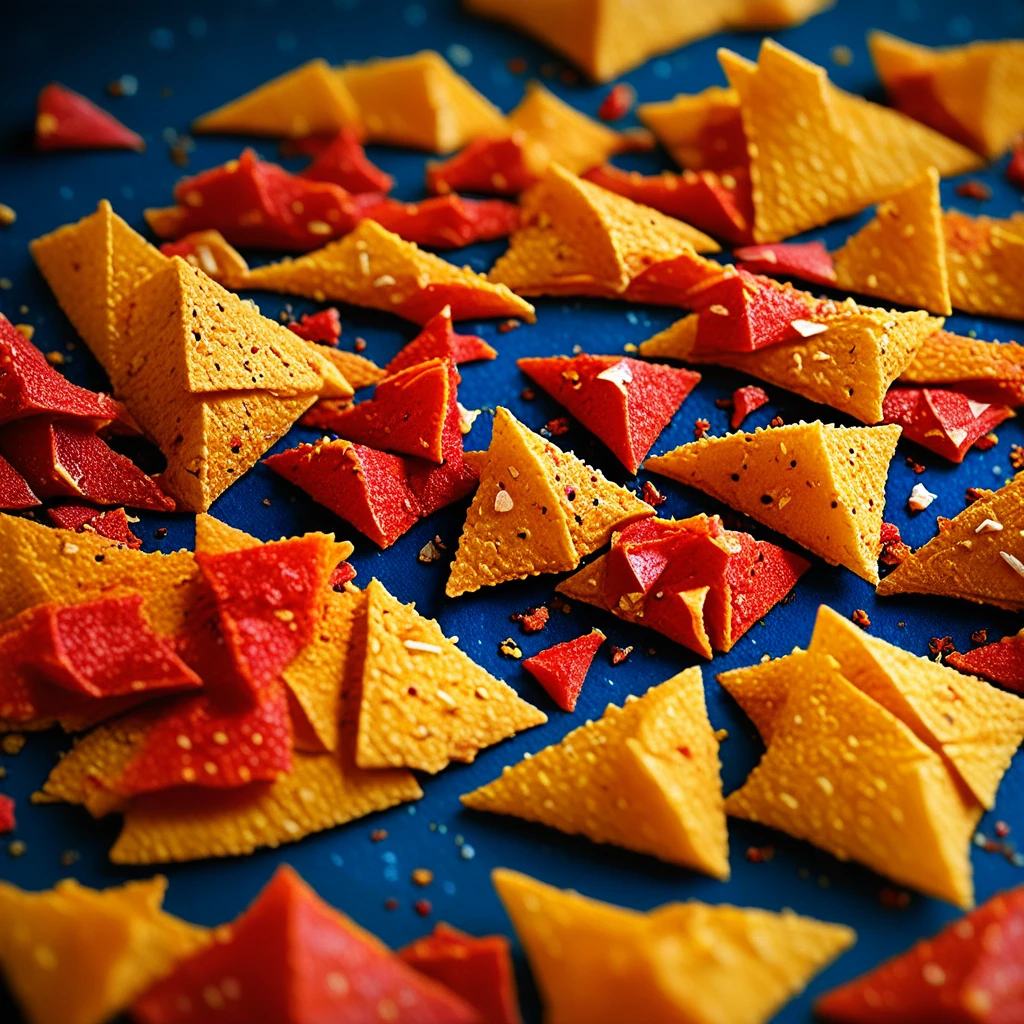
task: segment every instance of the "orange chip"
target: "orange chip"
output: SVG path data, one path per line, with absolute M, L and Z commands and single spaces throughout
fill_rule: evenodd
M 507 684 L 491 676 L 445 637 L 437 623 L 418 614 L 413 605 L 402 605 L 375 579 L 367 587 L 365 655 L 362 671 L 356 762 L 362 768 L 410 767 L 436 774 L 452 760 L 472 762 L 478 750 L 548 720 L 544 713 L 522 700 Z
M 545 1007 L 545 1020 L 552 1023 L 642 1021 L 646 1024 L 666 1024 L 677 1021 L 766 1023 L 818 973 L 855 941 L 856 933 L 844 926 L 824 923 L 785 911 L 778 913 L 696 902 L 667 904 L 644 914 L 557 889 L 514 871 L 498 868 L 491 876 L 527 956 Z
M 747 164 L 748 160 L 737 92 L 731 89 L 712 86 L 695 95 L 678 95 L 671 100 L 640 105 L 637 109 L 638 117 L 657 137 L 680 167 L 695 170 L 722 170 Z
M 201 117 L 193 123 L 193 132 L 256 135 L 286 138 L 303 137 L 309 135 L 336 135 L 346 126 L 358 127 L 360 123 L 359 111 L 355 101 L 338 76 L 323 59 L 315 59 L 260 86 L 241 97 Z
M 480 136 L 507 133 L 507 126 L 503 114 L 464 78 L 456 73 L 442 56 L 434 51 L 422 51 L 409 56 L 370 60 L 359 64 L 350 64 L 336 70 L 335 74 L 347 93 L 353 98 L 369 142 L 412 147 L 436 153 L 448 153 L 465 145 Z
M 975 218 L 951 209 L 944 214 L 944 222 L 950 290 L 953 307 L 966 313 L 988 315 L 1017 320 L 1024 319 L 1024 294 L 1019 284 L 1024 278 L 1024 233 L 1011 221 L 980 217 Z
M 980 168 L 982 162 L 969 150 L 899 113 L 833 87 L 824 69 L 794 54 L 769 38 L 763 41 L 756 65 L 725 49 L 718 55 L 731 85 L 738 95 L 749 152 L 755 211 L 754 237 L 757 242 L 775 242 L 855 212 L 888 196 L 932 165 L 944 176 Z
M 825 652 L 812 654 L 795 648 L 792 654 L 721 673 L 717 677 L 718 681 L 751 720 L 766 747 L 771 744 L 776 725 L 785 706 L 793 680 L 823 669 L 832 671 L 831 659 L 821 660 Z
M 894 105 L 904 112 L 993 160 L 1004 154 L 1024 128 L 1024 43 L 1019 40 L 981 41 L 959 46 L 932 48 L 911 43 L 883 32 L 875 31 L 868 34 L 868 44 L 875 67 Z
M 209 941 L 207 931 L 160 910 L 167 884 L 165 877 L 160 876 L 100 891 L 89 889 L 68 878 L 44 892 L 26 892 L 13 885 L 0 881 L 0 969 L 25 1016 L 33 1024 L 101 1024 L 128 1008 L 134 999 L 171 970 L 177 962 L 202 948 Z
M 575 295 L 620 296 L 636 278 L 652 266 L 695 250 L 714 252 L 720 249 L 714 241 L 688 225 L 577 177 L 557 165 L 551 165 L 542 180 L 522 197 L 522 227 L 512 235 L 508 251 L 494 264 L 488 279 L 525 295 Z M 711 269 L 718 266 L 711 261 L 706 261 Z
M 333 300 L 388 311 L 423 324 L 450 303 L 453 319 L 503 317 L 516 317 L 534 322 L 534 307 L 501 285 L 496 285 L 467 268 L 460 269 L 440 257 L 424 251 L 369 220 L 363 220 L 351 233 L 319 250 L 293 260 L 288 259 L 251 269 L 240 284 L 244 287 L 301 295 L 320 301 Z
M 480 484 L 466 520 L 445 593 L 452 597 L 487 586 L 546 572 L 559 572 L 577 567 L 581 558 L 606 543 L 614 530 L 653 513 L 653 509 L 579 460 L 529 431 L 504 407 L 497 408 L 490 447 L 475 463 L 480 473 Z
M 977 603 L 989 604 L 1012 611 L 1024 611 L 1024 544 L 1021 532 L 1024 528 L 1024 476 L 1018 474 L 1005 486 L 970 504 L 952 520 L 939 518 L 937 536 L 907 557 L 877 585 L 876 592 L 882 596 L 903 593 L 921 593 L 960 598 Z
M 386 375 L 384 370 L 371 360 L 354 352 L 321 345 L 318 347 L 321 355 L 332 363 L 345 378 L 355 391 L 375 384 L 382 380 Z
M 114 378 L 129 297 L 138 284 L 165 266 L 167 259 L 115 214 L 109 202 L 101 200 L 95 213 L 34 240 L 30 245 L 32 256 L 65 313 L 110 377 Z
M 910 184 L 878 205 L 874 219 L 849 239 L 842 248 L 832 254 L 836 273 L 836 287 L 877 297 L 944 315 L 952 314 L 946 263 L 946 250 L 939 193 L 939 175 L 933 167 L 929 167 Z
M 803 337 L 748 352 L 694 352 L 697 336 L 697 315 L 687 317 L 640 345 L 641 354 L 650 358 L 674 358 L 696 363 L 712 363 L 733 368 L 850 414 L 865 423 L 876 424 L 883 420 L 882 402 L 890 386 L 909 365 L 920 347 L 944 322 L 920 311 L 900 312 L 861 306 L 849 299 L 841 303 L 816 303 L 809 311 Z
M 878 582 L 877 565 L 888 468 L 901 432 L 899 427 L 837 427 L 817 421 L 700 439 L 682 446 L 665 455 L 647 459 L 646 468 L 695 487 L 803 545 L 833 565 L 844 565 L 872 584 Z
M 561 831 L 643 852 L 726 880 L 729 876 L 728 845 L 721 790 L 718 744 L 707 716 L 700 669 L 693 666 L 638 698 L 628 698 L 624 707 L 608 706 L 602 718 L 572 731 L 563 740 L 504 770 L 500 778 L 459 798 L 466 807 L 537 821 Z
M 970 842 L 983 807 L 948 769 L 942 757 L 922 742 L 910 728 L 841 675 L 836 660 L 822 654 L 801 658 L 799 673 L 792 673 L 783 713 L 774 715 L 767 752 L 743 785 L 726 799 L 726 813 L 779 829 L 831 852 L 842 860 L 855 859 L 897 882 L 965 907 L 973 903 Z M 731 674 L 725 673 L 720 681 L 728 688 Z M 746 671 L 759 674 L 764 665 Z

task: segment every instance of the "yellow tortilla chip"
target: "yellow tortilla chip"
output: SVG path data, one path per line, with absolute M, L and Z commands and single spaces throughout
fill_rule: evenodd
M 839 670 L 838 664 L 823 651 L 812 653 L 795 648 L 792 654 L 721 673 L 717 677 L 718 682 L 733 698 L 752 722 L 765 745 L 770 746 L 779 714 L 785 706 L 793 680 L 807 674 L 823 671 L 827 673 Z
M 989 604 L 1012 611 L 1024 611 L 1024 540 L 1021 533 L 1024 528 L 1024 475 L 1018 474 L 1004 487 L 970 504 L 952 520 L 939 518 L 937 535 L 907 557 L 877 585 L 876 593 L 883 596 L 901 593 L 921 593 L 960 598 L 977 603 Z M 987 521 L 1001 525 L 1001 530 L 982 526 Z
M 901 431 L 898 426 L 864 427 L 838 427 L 813 421 L 701 439 L 682 446 L 665 455 L 647 459 L 646 468 L 702 490 L 735 509 L 789 537 L 832 564 L 845 566 L 870 583 L 878 583 L 877 569 L 887 473 Z
M 680 167 L 701 171 L 706 165 L 703 140 L 714 132 L 740 119 L 739 98 L 734 89 L 711 86 L 696 95 L 681 94 L 668 101 L 641 104 L 637 109 L 638 117 L 656 136 Z
M 498 779 L 459 798 L 466 807 L 540 822 L 569 834 L 582 834 L 594 841 L 625 847 L 726 880 L 729 876 L 728 843 L 721 791 L 718 743 L 707 716 L 700 667 L 693 667 L 654 687 L 638 699 L 629 697 L 622 708 L 609 704 L 602 718 L 573 730 L 563 740 L 506 769 Z
M 32 256 L 68 319 L 113 380 L 118 357 L 118 347 L 126 313 L 126 301 L 136 286 L 166 265 L 166 258 L 115 214 L 108 200 L 101 200 L 96 212 L 73 224 L 66 225 L 29 243 Z
M 375 579 L 367 587 L 365 655 L 361 677 L 356 763 L 362 768 L 409 767 L 436 774 L 452 760 L 472 762 L 478 750 L 548 720 L 544 713 L 522 700 L 507 684 L 491 676 L 445 637 L 437 623 L 418 614 L 413 605 L 402 605 Z
M 933 124 L 992 160 L 1004 154 L 1024 128 L 1024 43 L 1019 40 L 979 41 L 960 46 L 933 48 L 911 43 L 884 32 L 875 31 L 868 34 L 869 50 L 879 77 L 898 105 L 902 85 L 910 78 L 918 90 L 927 89 L 934 104 Z
M 44 892 L 26 892 L 11 884 L 0 882 L 0 970 L 27 1019 L 34 1024 L 101 1024 L 128 1008 L 135 998 L 168 973 L 178 961 L 201 949 L 209 940 L 207 931 L 160 910 L 167 884 L 165 877 L 160 876 L 100 891 L 89 889 L 68 878 Z
M 899 378 L 901 383 L 939 385 L 964 390 L 978 400 L 990 400 L 1012 405 L 1024 404 L 1024 346 L 1013 342 L 988 341 L 956 335 L 940 329 L 926 339 Z
M 831 84 L 824 69 L 800 57 L 770 39 L 764 39 L 756 65 L 725 49 L 718 54 L 730 84 L 738 94 L 748 146 L 755 213 L 754 235 L 756 242 L 775 242 L 858 211 L 887 197 L 931 165 L 946 176 L 980 168 L 979 158 L 965 148 L 897 112 L 846 93 Z
M 441 154 L 460 148 L 482 135 L 503 133 L 506 129 L 504 114 L 456 72 L 439 53 L 427 50 L 409 56 L 370 60 L 336 69 L 335 74 L 345 90 L 354 100 L 369 142 L 413 147 Z
M 953 209 L 944 213 L 944 223 L 951 298 L 954 308 L 967 313 L 1019 320 L 1024 319 L 1024 295 L 1019 284 L 1024 278 L 1024 236 L 1011 222 L 984 217 L 973 218 Z
M 930 167 L 906 187 L 878 205 L 874 219 L 849 239 L 833 256 L 838 288 L 870 295 L 944 315 L 952 314 L 939 191 L 939 176 L 935 168 Z
M 440 301 L 436 308 L 423 305 L 424 293 L 430 290 L 454 289 L 466 294 L 466 300 L 480 305 L 473 315 L 480 318 L 495 316 L 518 317 L 532 323 L 535 319 L 534 307 L 503 286 L 490 283 L 485 277 L 467 268 L 458 268 L 440 257 L 422 250 L 369 220 L 364 220 L 349 234 L 321 249 L 296 259 L 287 259 L 251 269 L 241 283 L 242 287 L 301 295 L 321 302 L 331 300 L 382 310 L 424 323 L 446 303 Z M 458 304 L 453 304 L 453 315 L 459 316 Z
M 819 609 L 809 651 L 827 654 L 836 660 L 844 677 L 908 726 L 922 742 L 946 758 L 947 762 L 985 808 L 992 809 L 999 784 L 1024 736 L 1024 700 L 976 678 L 912 654 L 871 635 L 823 604 Z
M 489 450 L 479 455 L 480 484 L 467 516 L 445 593 L 451 597 L 511 580 L 547 572 L 560 572 L 577 567 L 581 558 L 606 543 L 615 529 L 654 513 L 652 508 L 581 461 L 532 433 L 503 407 L 497 407 Z
M 319 344 L 317 347 L 322 357 L 331 362 L 355 390 L 374 385 L 383 380 L 386 375 L 384 370 L 371 360 L 354 352 Z
M 356 767 L 352 755 L 352 736 L 343 738 L 340 753 L 320 754 L 293 752 L 293 771 L 272 783 L 257 783 L 236 789 L 170 790 L 133 799 L 126 809 L 122 831 L 109 854 L 113 863 L 141 865 L 248 854 L 265 847 L 273 848 L 423 796 L 422 790 L 411 773 L 401 769 L 365 772 Z
M 694 901 L 664 905 L 645 914 L 551 887 L 525 875 L 499 867 L 491 878 L 524 948 L 542 996 L 547 1024 L 615 1024 L 622 1021 L 668 1024 L 684 1021 L 694 1024 L 764 1024 L 814 976 L 855 941 L 855 933 L 845 926 L 828 924 L 785 911 L 780 914 L 725 905 L 712 906 Z
M 311 135 L 335 135 L 345 126 L 360 127 L 359 109 L 352 96 L 325 60 L 316 58 L 266 83 L 237 99 L 197 119 L 192 126 L 194 132 L 257 135 L 284 138 L 293 138 Z
M 883 420 L 882 402 L 890 386 L 909 365 L 920 347 L 944 322 L 921 311 L 899 312 L 860 306 L 850 299 L 839 304 L 824 302 L 808 314 L 808 322 L 826 325 L 826 332 L 767 346 L 752 352 L 694 352 L 697 336 L 697 315 L 684 318 L 639 346 L 642 355 L 652 358 L 674 358 L 696 363 L 710 363 L 733 368 L 849 414 L 870 425 Z
M 657 263 L 674 258 L 686 251 L 718 252 L 720 248 L 711 238 L 682 222 L 584 180 L 553 163 L 542 180 L 522 197 L 522 226 L 511 236 L 509 248 L 490 271 L 489 280 L 526 295 L 622 295 L 637 276 Z
M 967 908 L 974 903 L 969 844 L 983 809 L 970 792 L 949 772 L 943 759 L 916 737 L 911 729 L 840 675 L 831 658 L 806 658 L 804 671 L 792 678 L 783 713 L 776 715 L 767 752 L 743 785 L 726 799 L 726 813 L 773 827 L 810 842 L 844 860 L 853 859 L 898 882 Z

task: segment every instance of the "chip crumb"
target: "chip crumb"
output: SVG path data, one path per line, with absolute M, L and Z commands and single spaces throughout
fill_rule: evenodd
M 865 630 L 871 627 L 870 618 L 865 610 L 859 608 L 854 610 L 851 616 L 851 620 L 858 626 Z
M 426 887 L 433 881 L 434 875 L 430 869 L 424 868 L 415 868 L 411 874 L 411 879 L 414 884 L 420 887 Z
M 20 857 L 26 852 L 27 846 L 24 840 L 14 840 L 8 844 L 8 852 L 10 856 L 15 858 Z
M 984 488 L 968 487 L 965 492 L 965 498 L 970 504 L 982 498 L 991 493 L 989 490 Z
M 499 644 L 498 649 L 500 655 L 518 660 L 522 658 L 522 651 L 517 644 L 512 638 L 507 638 Z
M 135 96 L 138 91 L 138 81 L 135 75 L 124 74 L 107 85 L 107 91 L 109 95 L 116 97 L 128 97 Z
M 972 632 L 970 638 L 972 643 L 980 645 L 988 644 L 988 633 L 987 629 L 983 628 Z
M 955 651 L 955 645 L 951 636 L 947 636 L 941 637 L 934 637 L 929 640 L 928 646 L 930 654 L 934 657 L 940 658 L 944 655 Z
M 1024 468 L 1024 446 L 1015 444 L 1010 447 L 1009 458 L 1011 467 L 1015 470 L 1019 470 Z
M 506 63 L 506 67 L 509 72 L 516 75 L 525 73 L 528 66 L 526 60 L 521 57 L 512 57 Z
M 79 861 L 81 856 L 79 851 L 75 849 L 69 849 L 62 852 L 60 858 L 60 862 L 62 866 L 68 867 L 73 865 Z
M 772 860 L 775 852 L 774 847 L 770 845 L 760 847 L 752 846 L 747 848 L 746 853 L 746 859 L 750 862 L 755 864 L 767 862 Z
M 415 911 L 419 916 L 426 917 L 432 912 L 432 905 L 430 901 L 426 899 L 419 899 L 414 902 L 413 906 Z
M 644 502 L 652 507 L 658 507 L 664 503 L 667 499 L 657 488 L 654 483 L 648 480 L 643 483 L 641 497 Z
M 910 893 L 904 890 L 900 890 L 889 887 L 883 887 L 879 892 L 879 901 L 884 908 L 889 909 L 896 909 L 900 910 L 905 909 L 909 906 L 911 899 Z
M 66 358 L 62 352 L 56 350 L 45 353 L 46 361 L 52 366 L 60 366 L 64 364 L 66 360 Z
M 853 63 L 854 55 L 850 47 L 844 44 L 837 44 L 832 47 L 830 51 L 830 58 L 835 65 L 845 67 Z
M 992 199 L 992 189 L 985 183 L 977 179 L 970 179 L 956 186 L 955 191 L 958 196 L 982 201 L 986 201 Z
M 372 842 L 380 842 L 387 839 L 389 835 L 388 830 L 381 828 L 371 830 L 369 837 Z
M 993 432 L 990 432 L 975 440 L 973 447 L 980 451 L 987 451 L 996 446 L 999 442 L 998 435 Z
M 770 421 L 769 426 L 772 427 L 779 427 L 784 425 L 784 420 L 781 415 L 777 415 Z
M 0 226 L 6 227 L 16 222 L 17 217 L 16 211 L 8 205 L 0 203 Z
M 542 433 L 551 436 L 561 436 L 567 433 L 570 429 L 570 423 L 567 417 L 557 417 L 547 422 L 542 429 Z
M 632 645 L 621 648 L 613 644 L 610 650 L 611 658 L 611 665 L 616 666 L 626 661 L 629 655 L 634 649 Z
M 19 323 L 14 325 L 16 330 L 28 341 L 32 341 L 35 333 L 35 327 L 32 325 L 24 323 Z
M 165 539 L 168 535 L 168 529 L 165 527 L 158 527 L 154 532 L 154 539 L 159 540 Z
M 497 329 L 498 333 L 505 334 L 510 332 L 522 326 L 520 321 L 514 318 L 510 318 L 498 324 Z
M 699 418 L 694 422 L 694 439 L 699 440 L 707 436 L 708 431 L 710 428 L 710 423 L 707 419 Z
M 13 756 L 18 754 L 23 748 L 27 739 L 22 733 L 7 733 L 0 742 L 0 747 L 4 754 Z
M 519 623 L 524 634 L 532 634 L 542 631 L 548 623 L 550 614 L 547 606 L 542 605 L 529 608 L 524 612 L 518 612 L 510 614 L 510 621 Z
M 729 734 L 728 729 L 722 728 L 715 731 L 714 735 L 716 740 L 720 743 L 728 739 Z
M 399 905 L 399 901 L 393 897 L 389 897 L 384 902 L 384 909 L 387 911 L 393 911 L 397 909 Z
M 536 392 L 531 388 L 527 387 L 522 389 L 520 396 L 523 401 L 534 401 L 536 398 Z
M 435 542 L 431 540 L 420 549 L 417 556 L 417 560 L 423 564 L 430 564 L 441 559 L 442 553 Z
M 920 512 L 927 508 L 937 499 L 938 495 L 929 491 L 921 483 L 915 484 L 907 501 L 907 505 L 911 511 Z
M 9 278 L 4 277 L 0 277 L 0 290 L 10 290 L 13 286 L 13 284 Z

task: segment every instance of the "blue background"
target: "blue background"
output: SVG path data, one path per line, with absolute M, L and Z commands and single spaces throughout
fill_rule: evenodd
M 421 566 L 415 554 L 436 533 L 454 550 L 466 503 L 439 513 L 383 552 L 259 465 L 215 503 L 212 513 L 265 539 L 316 529 L 334 529 L 355 542 L 359 583 L 377 575 L 402 601 L 416 600 L 471 656 L 549 714 L 548 724 L 481 753 L 473 766 L 454 766 L 424 783 L 424 800 L 279 849 L 239 859 L 169 866 L 168 910 L 210 925 L 236 916 L 283 860 L 292 864 L 327 898 L 393 945 L 405 944 L 442 919 L 475 933 L 511 930 L 487 875 L 502 864 L 609 901 L 643 909 L 686 898 L 796 911 L 855 926 L 860 942 L 777 1018 L 787 1022 L 808 1021 L 812 996 L 894 954 L 957 915 L 952 907 L 915 895 L 905 910 L 886 909 L 878 898 L 886 880 L 765 828 L 730 820 L 732 880 L 725 884 L 631 853 L 507 819 L 463 812 L 456 798 L 604 709 L 696 662 L 696 656 L 661 637 L 581 605 L 553 617 L 545 632 L 526 638 L 507 616 L 550 598 L 557 579 L 542 577 L 450 601 L 443 597 L 447 561 Z M 91 212 L 104 196 L 140 231 L 144 206 L 167 205 L 182 170 L 171 162 L 167 140 L 199 114 L 316 55 L 337 62 L 436 47 L 503 110 L 515 105 L 534 76 L 591 115 L 607 91 L 562 78 L 566 66 L 539 45 L 503 27 L 468 17 L 447 0 L 425 3 L 349 0 L 269 3 L 19 4 L 5 12 L 0 127 L 0 200 L 17 209 L 17 223 L 0 231 L 0 272 L 14 287 L 0 292 L 0 309 L 14 321 L 34 324 L 40 348 L 65 350 L 67 376 L 92 388 L 105 386 L 103 374 L 59 310 L 27 253 L 29 239 Z M 730 732 L 722 750 L 725 792 L 737 788 L 761 754 L 752 727 L 714 680 L 714 673 L 807 644 L 816 607 L 825 601 L 844 614 L 864 608 L 875 634 L 924 655 L 930 636 L 950 634 L 963 651 L 973 630 L 986 626 L 992 639 L 1018 630 L 1014 615 L 931 597 L 876 600 L 871 587 L 848 572 L 816 562 L 797 587 L 795 601 L 779 608 L 703 671 L 711 721 Z M 863 38 L 875 26 L 930 45 L 1024 34 L 1024 2 L 841 0 L 835 9 L 779 36 L 784 44 L 826 67 L 840 86 L 880 99 Z M 596 301 L 538 301 L 538 324 L 499 336 L 493 324 L 468 324 L 501 350 L 497 362 L 465 366 L 460 399 L 469 409 L 504 404 L 535 430 L 560 411 L 545 397 L 523 402 L 517 356 L 572 352 L 618 353 L 672 323 L 679 311 Z M 151 873 L 112 867 L 105 856 L 118 830 L 117 816 L 96 822 L 78 808 L 28 805 L 66 739 L 51 733 L 32 737 L 19 756 L 0 756 L 7 773 L 0 789 L 18 800 L 18 838 L 28 845 L 20 860 L 0 849 L 0 877 L 28 888 L 45 888 L 68 874 L 96 887 Z M 936 514 L 953 516 L 964 507 L 966 486 L 998 486 L 1009 474 L 1009 445 L 1024 441 L 1021 425 L 999 427 L 1000 445 L 953 467 L 903 441 L 890 471 L 886 514 L 915 548 L 933 535 Z M 53 78 L 100 102 L 148 140 L 147 152 L 34 154 L 30 148 L 35 96 Z M 608 633 L 573 716 L 559 711 L 518 664 L 498 655 L 499 641 L 514 635 L 527 656 L 596 626 Z M 706 40 L 652 61 L 627 76 L 645 102 L 725 82 L 714 56 L 719 44 L 756 56 L 758 36 L 734 35 Z M 709 367 L 700 385 L 653 448 L 660 453 L 692 438 L 694 419 L 707 417 L 713 434 L 727 430 L 727 414 L 713 405 L 748 379 Z M 416 333 L 414 326 L 371 312 L 343 308 L 343 346 L 365 337 L 368 356 L 383 364 Z M 1003 181 L 1004 159 L 982 175 L 995 193 L 987 204 L 954 196 L 955 181 L 942 182 L 944 205 L 1002 216 L 1021 208 L 1021 195 Z M 981 828 L 990 836 L 997 818 L 1024 832 L 1024 761 L 1018 756 Z M 144 516 L 137 528 L 147 550 L 171 550 L 194 542 L 191 518 Z M 397 178 L 400 197 L 422 196 L 423 155 L 373 146 L 369 155 Z M 978 902 L 1024 879 L 1006 857 L 973 849 Z M 850 422 L 831 411 L 771 388 L 772 403 L 746 421 L 750 429 L 776 416 Z M 602 445 L 576 426 L 561 442 L 620 482 L 631 482 Z M 238 155 L 240 140 L 199 138 L 188 169 L 191 174 Z M 703 495 L 656 480 L 668 497 L 662 515 L 723 511 Z M 952 317 L 951 329 L 1006 340 L 1017 336 L 1017 325 Z M 918 479 L 940 497 L 925 513 L 908 517 L 905 498 Z M 458 252 L 454 258 L 485 270 L 503 247 L 499 243 Z M 525 1016 L 539 1020 L 536 992 L 517 953 Z M 125 73 L 138 77 L 138 95 L 112 99 L 104 86 Z M 868 215 L 810 235 L 838 246 Z M 651 169 L 672 166 L 662 151 L 623 159 L 623 165 Z M 485 414 L 466 440 L 469 447 L 485 447 L 491 423 Z M 777 851 L 770 863 L 748 863 L 746 848 L 769 844 Z M 409 881 L 414 867 L 432 868 L 436 880 L 423 891 Z M 610 666 L 610 644 L 636 646 L 625 664 Z M 854 62 L 840 67 L 829 58 L 837 43 L 850 47 Z M 281 296 L 254 295 L 273 318 L 285 305 Z M 435 914 L 426 921 L 411 908 L 419 896 L 432 900 Z M 314 436 L 296 427 L 276 451 Z M 919 478 L 903 462 L 908 454 L 929 467 Z M 509 58 L 525 59 L 527 74 L 510 73 Z M 257 141 L 261 154 L 276 159 L 274 142 Z M 71 868 L 60 863 L 67 849 L 81 853 Z M 0 1020 L 15 1014 L 0 992 Z M 387 841 L 370 842 L 374 828 L 388 829 Z

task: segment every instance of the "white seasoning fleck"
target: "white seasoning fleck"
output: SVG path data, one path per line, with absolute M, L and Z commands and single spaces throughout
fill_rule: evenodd
M 504 490 L 499 490 L 495 498 L 494 507 L 495 511 L 501 513 L 508 512 L 512 510 L 514 506 L 513 500 L 510 494 Z
M 987 518 L 981 522 L 975 531 L 976 534 L 980 533 L 999 532 L 1003 530 L 1003 525 L 995 520 Z
M 921 511 L 927 508 L 938 497 L 937 494 L 930 492 L 922 484 L 918 483 L 914 485 L 908 500 L 908 507 L 914 511 Z
M 410 639 L 405 639 L 402 644 L 409 650 L 438 654 L 442 653 L 442 648 L 438 645 L 422 641 Z
M 791 322 L 791 326 L 801 337 L 808 338 L 827 332 L 828 325 L 801 319 L 798 319 Z
M 1020 575 L 1024 577 L 1024 564 L 1016 556 L 1004 551 L 1000 551 L 999 554 L 1008 565 L 1016 572 Z
M 968 399 L 968 404 L 972 414 L 976 418 L 980 417 L 983 412 L 990 408 L 990 403 L 983 403 Z
M 393 285 L 396 283 L 396 279 L 390 274 L 384 274 L 375 279 L 373 283 L 374 287 L 388 287 Z

